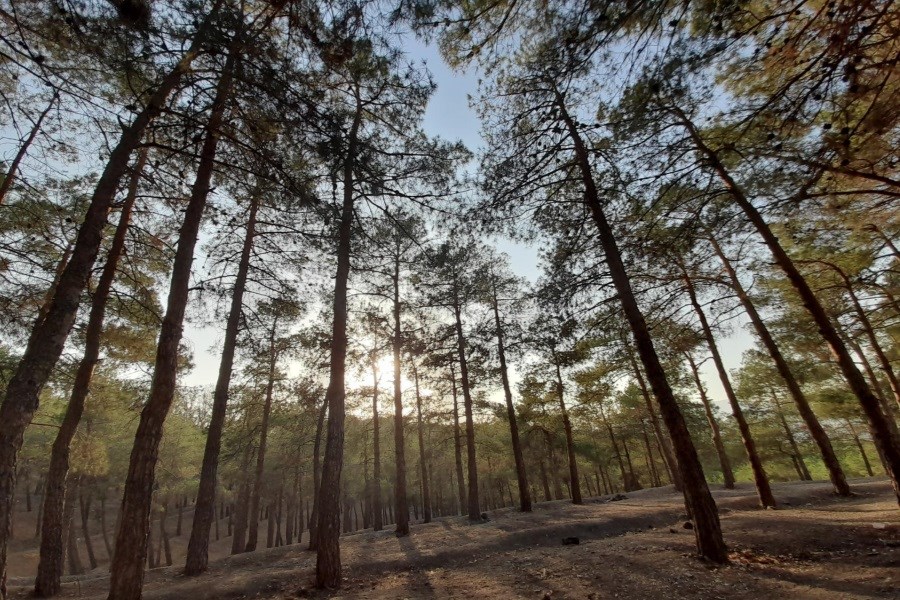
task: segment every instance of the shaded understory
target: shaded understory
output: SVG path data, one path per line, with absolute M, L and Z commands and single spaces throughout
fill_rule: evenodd
M 491 512 L 489 522 L 472 525 L 463 518 L 444 518 L 427 525 L 414 524 L 411 537 L 397 539 L 390 531 L 357 533 L 343 537 L 344 589 L 329 593 L 310 590 L 315 555 L 296 545 L 255 552 L 212 562 L 210 572 L 199 578 L 183 578 L 175 567 L 152 570 L 147 576 L 144 598 L 161 599 L 336 597 L 353 598 L 544 598 L 548 591 L 553 599 L 682 597 L 687 598 L 895 598 L 900 587 L 900 517 L 886 480 L 859 480 L 852 483 L 857 496 L 847 501 L 830 496 L 828 485 L 820 482 L 775 484 L 780 510 L 756 510 L 753 487 L 746 483 L 731 491 L 714 491 L 732 558 L 731 565 L 717 569 L 693 557 L 693 532 L 684 529 L 681 498 L 670 487 L 632 493 L 624 500 L 609 503 L 608 497 L 590 499 L 582 507 L 563 502 L 538 503 L 531 515 L 507 509 Z M 105 598 L 107 577 L 96 575 L 65 581 L 65 597 Z M 28 594 L 25 580 L 13 581 L 16 597 Z M 562 537 L 579 536 L 581 544 L 562 546 Z

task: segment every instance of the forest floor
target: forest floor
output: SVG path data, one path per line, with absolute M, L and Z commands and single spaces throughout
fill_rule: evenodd
M 324 592 L 311 589 L 316 555 L 297 544 L 212 561 L 208 574 L 195 578 L 182 577 L 179 566 L 155 569 L 146 574 L 144 598 L 160 600 L 330 598 L 358 599 L 517 598 L 537 600 L 683 598 L 721 599 L 800 598 L 900 598 L 900 513 L 887 480 L 852 481 L 855 497 L 843 500 L 830 495 L 830 485 L 820 482 L 774 484 L 779 510 L 757 510 L 753 486 L 744 483 L 735 490 L 714 490 L 731 556 L 730 565 L 717 567 L 694 557 L 694 532 L 684 528 L 683 499 L 669 487 L 627 493 L 627 499 L 591 498 L 579 507 L 563 501 L 538 503 L 530 515 L 507 509 L 491 511 L 487 522 L 472 524 L 462 517 L 442 517 L 429 524 L 414 524 L 410 537 L 396 538 L 391 531 L 361 531 L 341 538 L 345 580 L 341 591 Z M 65 580 L 63 597 L 106 598 L 107 576 L 95 573 Z M 13 598 L 27 597 L 30 587 L 24 578 L 11 579 Z M 562 545 L 562 537 L 579 537 L 579 545 Z

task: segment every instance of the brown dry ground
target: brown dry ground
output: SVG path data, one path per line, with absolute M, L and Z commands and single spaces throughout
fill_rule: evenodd
M 694 532 L 684 529 L 682 498 L 669 487 L 630 493 L 625 500 L 609 502 L 607 497 L 589 499 L 582 507 L 563 502 L 538 503 L 530 515 L 507 509 L 491 512 L 489 522 L 473 524 L 462 518 L 441 518 L 432 523 L 413 525 L 411 537 L 397 539 L 391 532 L 364 531 L 341 538 L 345 577 L 343 589 L 326 593 L 310 589 L 316 556 L 297 544 L 213 561 L 209 573 L 197 578 L 184 578 L 177 567 L 154 569 L 146 577 L 144 598 L 162 600 L 263 598 L 426 599 L 449 598 L 598 599 L 693 598 L 712 599 L 809 598 L 900 598 L 900 512 L 886 480 L 860 480 L 853 482 L 855 497 L 842 500 L 831 495 L 829 486 L 821 482 L 775 484 L 780 509 L 764 511 L 755 508 L 754 489 L 747 483 L 732 491 L 714 490 L 732 560 L 728 566 L 716 567 L 694 557 Z M 64 597 L 105 598 L 106 575 L 96 572 L 79 578 L 66 578 Z M 28 597 L 27 578 L 12 579 L 14 597 Z M 579 536 L 580 545 L 561 545 L 562 537 Z

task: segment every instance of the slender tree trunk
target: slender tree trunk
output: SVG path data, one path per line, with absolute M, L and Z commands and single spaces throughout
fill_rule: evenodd
M 874 472 L 863 445 L 855 429 L 848 418 L 846 422 L 850 430 L 851 434 L 863 460 L 866 471 L 869 477 L 874 477 Z
M 519 507 L 522 512 L 532 512 L 532 500 L 530 496 L 527 474 L 521 443 L 519 436 L 518 423 L 513 402 L 511 387 L 509 380 L 504 339 L 504 332 L 499 311 L 499 300 L 496 287 L 496 282 L 492 280 L 492 303 L 496 332 L 501 379 L 503 387 L 509 425 L 519 493 Z
M 268 504 L 267 529 L 267 535 L 266 548 L 273 548 L 275 541 L 275 527 L 276 517 L 275 513 L 277 509 L 274 499 Z
M 269 360 L 264 404 L 260 428 L 260 436 L 254 480 L 250 501 L 250 518 L 246 552 L 251 552 L 256 550 L 258 539 L 259 520 L 257 516 L 260 508 L 260 501 L 264 491 L 264 483 L 263 479 L 267 446 L 268 431 L 272 405 L 277 363 L 276 334 L 279 319 L 274 315 L 269 334 Z
M 214 395 L 204 453 L 185 566 L 185 574 L 191 576 L 204 572 L 208 567 L 209 538 L 216 498 L 217 472 L 222 438 L 227 410 L 227 406 L 244 296 L 253 245 L 256 233 L 256 223 L 260 199 L 258 193 L 253 193 L 250 198 L 245 234 L 235 282 L 232 291 L 231 301 Z
M 422 498 L 423 512 L 423 523 L 430 523 L 432 518 L 431 494 L 429 483 L 425 449 L 424 442 L 424 430 L 422 414 L 422 401 L 420 392 L 418 370 L 417 366 L 413 363 L 413 369 L 416 399 L 417 419 L 417 429 L 419 449 L 420 475 L 420 485 Z
M 106 524 L 106 500 L 105 495 L 100 495 L 100 507 L 98 513 L 102 537 L 108 561 L 110 560 L 113 554 L 112 545 L 111 545 Z
M 77 543 L 77 530 L 75 524 L 76 503 L 75 498 L 77 494 L 77 481 L 70 493 L 66 498 L 64 511 L 66 524 L 64 530 L 66 542 L 66 554 L 69 572 L 70 575 L 81 575 L 84 571 L 83 566 L 78 552 Z
M 848 335 L 844 334 L 844 338 L 847 344 L 854 352 L 857 356 L 870 383 L 870 385 L 882 410 L 885 415 L 890 415 L 889 407 L 883 387 L 872 366 L 866 354 L 860 345 Z M 891 418 L 886 418 L 886 422 L 891 435 L 893 439 L 900 439 L 896 422 Z M 869 429 L 872 434 L 874 440 L 874 433 L 870 425 Z M 883 456 L 879 448 L 879 457 Z
M 343 184 L 343 198 L 338 245 L 338 264 L 335 278 L 331 361 L 329 385 L 326 394 L 329 414 L 327 438 L 318 499 L 318 544 L 316 568 L 316 585 L 320 588 L 339 588 L 341 584 L 341 563 L 339 543 L 340 527 L 340 484 L 343 461 L 345 402 L 345 379 L 347 344 L 347 286 L 350 269 L 352 227 L 354 208 L 354 170 L 356 158 L 357 133 L 361 122 L 362 110 L 358 97 L 356 111 L 348 136 L 348 148 L 344 163 Z
M 844 473 L 827 434 L 817 418 L 793 373 L 737 275 L 731 263 L 716 240 L 710 236 L 709 240 L 731 281 L 732 286 L 741 302 L 758 336 L 775 364 L 776 368 L 789 391 L 799 413 L 818 448 L 836 494 L 842 496 L 849 496 L 851 492 Z
M 50 112 L 57 101 L 60 93 L 56 90 L 47 106 L 40 114 L 29 133 L 22 142 L 15 156 L 12 161 L 2 182 L 0 182 L 0 205 L 4 204 L 8 193 L 17 176 L 20 163 L 28 153 L 29 148 L 40 131 L 43 121 Z
M 601 405 L 600 411 L 601 413 L 601 418 L 607 431 L 619 468 L 624 490 L 627 492 L 632 491 L 626 471 L 625 465 L 620 452 L 618 442 L 613 429 L 606 417 Z
M 126 237 L 141 175 L 147 159 L 147 149 L 140 152 L 131 178 L 111 246 L 93 296 L 85 337 L 84 353 L 78 367 L 64 418 L 52 446 L 44 497 L 42 521 L 46 524 L 42 529 L 39 562 L 35 585 L 35 594 L 40 597 L 56 596 L 60 589 L 60 579 L 63 569 L 62 556 L 58 550 L 63 543 L 61 522 L 66 493 L 66 480 L 69 469 L 69 450 L 84 411 L 85 402 L 89 393 L 92 376 L 99 357 L 106 306 L 119 261 L 125 247 Z
M 710 493 L 701 465 L 684 420 L 653 344 L 649 329 L 635 297 L 614 233 L 606 217 L 594 179 L 589 153 L 581 138 L 576 124 L 567 111 L 563 95 L 554 89 L 558 107 L 575 148 L 576 157 L 584 186 L 584 200 L 596 225 L 610 275 L 635 340 L 638 355 L 643 363 L 645 372 L 659 404 L 662 416 L 674 445 L 684 487 L 685 502 L 694 519 L 694 530 L 699 554 L 709 560 L 719 563 L 727 562 L 727 550 L 722 535 L 717 509 Z
M 837 265 L 820 261 L 832 268 L 841 278 L 850 298 L 859 322 L 880 365 L 889 383 L 895 401 L 900 407 L 900 383 L 890 361 L 880 343 L 873 327 L 854 290 L 849 276 Z M 891 416 L 888 412 L 886 416 Z
M 806 481 L 813 480 L 803 458 L 801 452 L 794 436 L 788 424 L 777 395 L 774 390 L 770 390 L 775 406 L 777 416 L 794 455 L 797 465 L 800 479 Z
M 378 402 L 379 396 L 377 367 L 377 363 L 373 353 L 373 395 L 372 399 L 373 413 L 373 480 L 371 490 L 371 497 L 374 518 L 373 527 L 374 532 L 383 530 L 382 507 L 382 485 L 380 443 L 380 420 L 378 410 Z
M 395 532 L 397 536 L 405 536 L 409 534 L 409 514 L 408 507 L 404 428 L 402 409 L 401 368 L 402 332 L 401 325 L 401 305 L 399 293 L 400 279 L 400 260 L 401 254 L 399 246 L 395 255 L 394 268 L 392 276 L 393 294 L 393 332 L 392 343 L 394 380 L 393 384 L 394 404 L 395 485 L 394 493 L 396 521 Z
M 90 492 L 86 494 L 82 492 L 79 496 L 79 508 L 81 523 L 82 534 L 84 538 L 84 544 L 88 558 L 88 562 L 91 570 L 96 569 L 98 564 L 94 550 L 89 526 L 91 502 L 92 500 Z
M 900 442 L 894 439 L 878 400 L 858 368 L 838 332 L 818 298 L 785 250 L 763 217 L 730 174 L 714 150 L 707 146 L 700 133 L 684 112 L 676 107 L 674 111 L 689 134 L 699 152 L 703 154 L 734 200 L 760 235 L 772 254 L 775 262 L 784 273 L 797 293 L 829 347 L 851 390 L 857 398 L 869 422 L 875 443 L 885 458 L 894 491 L 900 505 Z
M 692 305 L 697 315 L 715 366 L 739 429 L 744 447 L 750 463 L 760 503 L 763 508 L 776 507 L 776 502 L 770 486 L 768 478 L 759 455 L 747 421 L 732 386 L 726 369 L 722 360 L 709 323 L 697 297 L 693 282 L 689 276 L 685 267 L 679 261 L 678 265 Z
M 683 486 L 681 481 L 677 463 L 674 454 L 669 437 L 663 433 L 646 384 L 642 373 L 632 353 L 628 352 L 629 360 L 643 396 L 652 427 L 662 456 L 670 478 L 674 486 L 677 491 L 683 491 Z
M 542 457 L 539 460 L 539 470 L 544 496 L 544 501 L 548 501 L 553 500 L 550 487 L 548 475 L 545 462 Z
M 17 456 L 23 442 L 24 432 L 38 407 L 40 393 L 61 355 L 102 242 L 108 212 L 121 180 L 128 168 L 129 159 L 146 128 L 162 111 L 170 96 L 199 53 L 221 1 L 217 0 L 207 18 L 201 23 L 187 51 L 148 98 L 147 103 L 130 125 L 124 128 L 98 181 L 79 229 L 71 257 L 61 275 L 46 315 L 35 323 L 22 357 L 7 385 L 0 408 L 0 598 L 6 598 L 6 552 L 10 534 Z
M 168 515 L 168 502 L 164 502 L 160 516 L 159 522 L 160 544 L 164 551 L 165 562 L 166 566 L 170 566 L 173 564 L 171 547 L 170 542 L 170 538 L 166 527 Z
M 246 534 L 249 516 L 248 516 L 250 488 L 248 483 L 245 478 L 239 485 L 235 506 L 234 526 L 231 551 L 232 555 L 243 552 L 246 544 Z M 248 472 L 251 458 L 251 444 L 248 442 L 245 447 L 241 465 L 241 474 Z M 210 519 L 214 520 L 214 504 L 211 508 Z
M 641 419 L 641 431 L 646 453 L 646 461 L 651 481 L 651 487 L 660 487 L 661 484 L 655 463 L 646 429 L 646 423 Z
M 459 409 L 456 379 L 452 362 L 450 366 L 453 401 L 454 431 L 454 445 L 458 500 L 458 514 L 462 515 L 466 504 L 466 491 L 463 470 L 461 440 L 461 434 L 459 424 Z
M 209 119 L 207 123 L 196 176 L 179 235 L 171 279 L 166 313 L 161 328 L 149 398 L 141 414 L 129 465 L 122 504 L 122 525 L 118 532 L 110 579 L 110 600 L 128 600 L 140 598 L 144 572 L 143 567 L 149 523 L 149 513 L 159 447 L 164 423 L 174 397 L 178 364 L 178 353 L 189 290 L 191 268 L 199 229 L 210 189 L 220 128 L 230 90 L 235 53 L 232 49 L 220 77 Z
M 564 392 L 564 388 L 559 361 L 554 352 L 554 358 L 557 381 L 557 390 L 560 408 L 563 422 L 566 444 L 571 494 L 573 504 L 582 504 L 582 499 L 578 474 L 577 462 L 571 423 L 565 403 Z
M 458 298 L 454 298 L 454 310 L 458 357 L 460 368 L 466 426 L 466 445 L 467 449 L 468 501 L 467 506 L 469 519 L 473 521 L 481 521 L 481 514 L 479 503 L 477 464 L 474 429 L 473 406 L 470 389 L 467 360 L 465 354 L 465 339 L 462 326 L 461 309 Z M 454 285 L 454 296 L 457 292 Z
M 711 403 L 706 393 L 705 387 L 700 377 L 699 370 L 690 352 L 685 352 L 695 384 L 698 390 L 701 402 L 711 431 L 714 444 L 723 474 L 724 486 L 727 489 L 733 489 L 735 484 L 735 480 L 728 456 L 723 443 L 718 423 L 713 412 Z
M 308 523 L 309 535 L 309 550 L 316 550 L 318 546 L 318 502 L 321 477 L 321 462 L 320 458 L 321 444 L 324 429 L 325 417 L 328 407 L 328 402 L 326 398 L 319 410 L 317 417 L 316 435 L 314 440 L 313 463 L 313 490 L 312 509 L 307 511 L 309 519 Z

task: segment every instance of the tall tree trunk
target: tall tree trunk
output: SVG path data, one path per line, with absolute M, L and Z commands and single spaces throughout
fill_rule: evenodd
M 759 455 L 747 421 L 731 384 L 728 374 L 721 357 L 710 326 L 697 297 L 693 282 L 683 264 L 678 262 L 690 301 L 697 315 L 715 366 L 739 429 L 744 447 L 750 463 L 760 504 L 763 508 L 776 507 L 776 502 L 768 478 Z
M 641 432 L 645 448 L 647 465 L 651 480 L 651 487 L 660 487 L 661 483 L 654 459 L 646 429 L 646 423 L 641 419 Z
M 457 298 L 454 298 L 454 310 L 458 357 L 460 368 L 461 383 L 463 395 L 466 426 L 467 465 L 468 485 L 468 498 L 467 507 L 469 520 L 480 521 L 481 517 L 478 483 L 477 464 L 474 429 L 473 406 L 470 389 L 467 360 L 465 354 L 465 338 L 463 332 L 461 314 L 461 307 Z M 454 295 L 457 289 L 454 285 Z
M 710 236 L 709 240 L 730 279 L 732 286 L 743 306 L 757 334 L 773 361 L 780 376 L 788 389 L 800 415 L 818 448 L 836 494 L 843 496 L 849 496 L 851 492 L 844 473 L 828 436 L 811 407 L 792 371 L 741 282 L 731 262 L 726 256 L 715 238 Z
M 799 475 L 801 480 L 806 481 L 813 480 L 806 465 L 801 452 L 794 436 L 788 424 L 775 391 L 771 389 L 771 393 L 775 406 L 777 416 L 793 453 Z
M 600 408 L 601 418 L 607 431 L 620 471 L 621 479 L 623 483 L 624 490 L 627 492 L 631 491 L 629 479 L 627 476 L 625 465 L 620 452 L 618 442 L 613 429 L 606 417 L 602 405 Z
M 545 501 L 549 501 L 553 499 L 551 492 L 548 475 L 545 462 L 541 456 L 539 459 L 539 470 L 543 491 Z
M 874 472 L 863 445 L 855 429 L 848 418 L 846 422 L 850 430 L 851 434 L 863 460 L 866 471 L 869 477 L 874 477 Z
M 43 121 L 50 112 L 57 101 L 60 93 L 56 90 L 46 108 L 42 111 L 26 137 L 22 142 L 5 175 L 2 182 L 0 182 L 0 206 L 4 205 L 6 197 L 14 182 L 18 173 L 19 166 L 21 162 L 27 154 L 30 147 L 40 131 Z
M 695 521 L 694 531 L 700 555 L 714 562 L 722 563 L 727 561 L 727 550 L 722 535 L 717 509 L 711 495 L 698 457 L 687 427 L 654 346 L 650 332 L 636 299 L 612 228 L 606 217 L 594 179 L 589 153 L 580 136 L 579 129 L 566 109 L 564 96 L 555 88 L 556 103 L 574 145 L 577 162 L 584 187 L 584 201 L 595 223 L 607 265 L 624 313 L 634 336 L 638 355 L 643 363 L 645 372 L 659 404 L 661 413 L 673 443 L 684 486 L 685 502 Z
M 118 532 L 110 579 L 110 600 L 126 600 L 140 598 L 144 572 L 143 567 L 149 523 L 150 504 L 163 425 L 174 397 L 178 364 L 178 353 L 189 290 L 191 268 L 199 229 L 210 189 L 220 128 L 230 90 L 235 53 L 232 49 L 219 79 L 209 119 L 206 125 L 196 177 L 180 231 L 171 278 L 169 296 L 158 342 L 154 371 L 148 400 L 141 413 L 129 464 L 122 504 L 122 523 Z
M 685 352 L 695 384 L 698 390 L 700 398 L 711 432 L 716 453 L 723 473 L 724 487 L 727 489 L 733 489 L 735 484 L 735 480 L 728 456 L 722 439 L 719 426 L 714 414 L 711 403 L 708 397 L 703 383 L 700 377 L 699 370 L 690 352 Z
M 329 413 L 327 438 L 318 499 L 318 543 L 316 569 L 316 586 L 322 588 L 339 588 L 341 584 L 341 563 L 339 543 L 340 529 L 340 484 L 343 461 L 345 402 L 345 379 L 347 344 L 347 286 L 350 269 L 351 241 L 354 207 L 354 170 L 356 158 L 357 134 L 363 113 L 358 96 L 356 110 L 348 136 L 348 147 L 343 170 L 343 199 L 339 232 L 337 266 L 334 291 L 332 345 L 329 385 L 326 392 Z
M 554 358 L 557 381 L 557 389 L 558 397 L 564 428 L 566 444 L 571 495 L 573 504 L 582 504 L 582 499 L 578 474 L 577 462 L 571 423 L 567 408 L 565 403 L 564 388 L 559 361 L 554 352 Z
M 395 532 L 397 536 L 404 536 L 409 534 L 409 519 L 405 449 L 404 426 L 402 410 L 401 367 L 402 334 L 401 323 L 401 305 L 399 293 L 400 281 L 400 259 L 401 255 L 398 238 L 398 247 L 395 255 L 394 268 L 392 275 L 393 295 L 393 329 L 392 344 L 394 380 L 393 384 L 394 406 L 395 483 L 394 492 L 396 523 Z
M 276 334 L 278 323 L 277 315 L 272 318 L 271 328 L 269 332 L 269 360 L 263 410 L 260 428 L 260 435 L 254 479 L 250 500 L 250 518 L 247 543 L 245 551 L 250 552 L 257 550 L 259 522 L 258 516 L 261 498 L 264 492 L 264 483 L 263 479 L 267 447 L 268 431 L 272 405 L 277 363 Z
M 245 290 L 256 229 L 257 216 L 260 199 L 258 193 L 252 193 L 250 199 L 244 239 L 231 299 L 222 350 L 203 458 L 184 572 L 190 576 L 204 572 L 208 567 L 208 557 L 210 530 L 215 510 L 217 473 L 231 380 Z
M 66 543 L 66 556 L 70 575 L 81 575 L 84 571 L 83 566 L 78 552 L 77 543 L 77 530 L 75 524 L 76 503 L 75 498 L 77 495 L 77 483 L 76 481 L 71 492 L 67 497 L 64 506 L 65 521 L 65 526 L 64 531 Z
M 105 495 L 100 495 L 100 505 L 98 513 L 100 526 L 101 530 L 102 538 L 107 556 L 107 559 L 110 560 L 113 553 L 106 524 L 106 499 Z
M 455 373 L 452 361 L 450 367 L 451 373 L 452 393 L 453 397 L 454 437 L 454 445 L 456 473 L 458 497 L 458 514 L 462 515 L 466 504 L 466 491 L 463 470 L 461 440 L 461 434 L 459 424 L 459 410 L 458 397 Z
M 382 509 L 382 486 L 380 440 L 380 422 L 378 410 L 378 402 L 379 396 L 377 366 L 377 361 L 373 353 L 373 394 L 372 398 L 373 414 L 373 480 L 371 490 L 371 501 L 373 508 L 373 531 L 381 531 L 383 528 Z
M 838 274 L 844 284 L 850 298 L 859 322 L 880 365 L 889 383 L 895 401 L 900 407 L 900 383 L 890 362 L 879 341 L 871 322 L 861 304 L 848 275 L 837 265 L 823 261 L 819 261 L 828 266 Z
M 633 353 L 629 352 L 628 355 L 631 366 L 640 388 L 661 454 L 673 485 L 677 491 L 683 491 L 683 486 L 681 481 L 676 459 L 674 455 L 669 437 L 663 433 L 646 384 L 642 373 L 634 357 Z
M 243 552 L 246 544 L 246 534 L 249 517 L 248 513 L 249 507 L 249 501 L 250 489 L 249 484 L 244 478 L 239 485 L 235 505 L 234 527 L 232 540 L 231 555 Z M 241 465 L 241 474 L 247 473 L 250 464 L 251 456 L 251 444 L 248 442 L 245 447 Z M 210 519 L 213 520 L 215 516 L 214 513 L 215 507 L 213 504 Z
M 900 442 L 894 439 L 878 400 L 858 368 L 829 316 L 816 295 L 785 250 L 763 217 L 730 174 L 713 149 L 706 145 L 699 131 L 682 110 L 677 107 L 673 110 L 687 131 L 699 152 L 704 156 L 737 204 L 760 235 L 773 256 L 775 262 L 784 273 L 815 323 L 821 335 L 828 345 L 851 390 L 857 398 L 869 422 L 876 446 L 880 449 L 888 467 L 888 472 L 897 500 L 900 505 Z
M 102 242 L 108 212 L 121 180 L 128 168 L 129 158 L 147 127 L 162 111 L 171 94 L 198 55 L 222 0 L 217 0 L 206 19 L 201 23 L 187 51 L 148 98 L 147 103 L 130 125 L 124 128 L 98 181 L 79 229 L 71 257 L 61 275 L 46 315 L 35 323 L 21 359 L 7 385 L 0 408 L 0 598 L 6 598 L 6 555 L 11 525 L 17 454 L 22 445 L 24 432 L 38 407 L 40 393 L 60 357 L 80 303 L 80 297 L 86 286 Z
M 114 236 L 103 269 L 93 296 L 85 337 L 84 353 L 78 367 L 64 417 L 52 446 L 44 497 L 42 521 L 46 524 L 42 529 L 39 562 L 35 585 L 35 594 L 40 597 L 56 596 L 60 589 L 60 580 L 63 570 L 62 556 L 58 550 L 62 545 L 62 516 L 66 493 L 66 480 L 69 469 L 69 450 L 84 411 L 85 403 L 90 390 L 91 379 L 99 357 L 106 306 L 117 269 L 118 262 L 123 252 L 140 179 L 147 159 L 147 149 L 140 152 L 131 177 Z
M 309 519 L 308 523 L 309 535 L 308 550 L 316 550 L 318 546 L 318 502 L 321 479 L 321 445 L 324 429 L 325 417 L 328 407 L 328 399 L 326 398 L 318 412 L 315 438 L 313 452 L 313 488 L 312 509 L 307 511 Z
M 166 527 L 168 514 L 168 502 L 164 501 L 161 512 L 159 522 L 160 544 L 164 551 L 165 562 L 166 566 L 170 566 L 173 564 L 171 547 L 170 542 L 170 538 Z
M 424 442 L 424 431 L 422 413 L 422 402 L 419 385 L 419 379 L 417 366 L 413 363 L 413 370 L 416 400 L 417 418 L 417 429 L 419 449 L 419 458 L 420 486 L 422 498 L 423 514 L 423 523 L 430 523 L 432 518 L 431 494 L 430 490 Z
M 501 379 L 503 387 L 509 425 L 519 493 L 519 504 L 521 512 L 532 512 L 532 500 L 530 495 L 526 468 L 518 428 L 518 423 L 512 397 L 511 385 L 509 381 L 504 338 L 504 332 L 499 311 L 499 300 L 493 273 L 491 273 L 492 279 L 492 303 L 496 332 Z
M 94 550 L 89 526 L 91 501 L 92 499 L 89 491 L 86 495 L 83 491 L 79 496 L 79 508 L 81 523 L 82 534 L 84 538 L 84 543 L 91 571 L 96 568 L 98 564 Z

